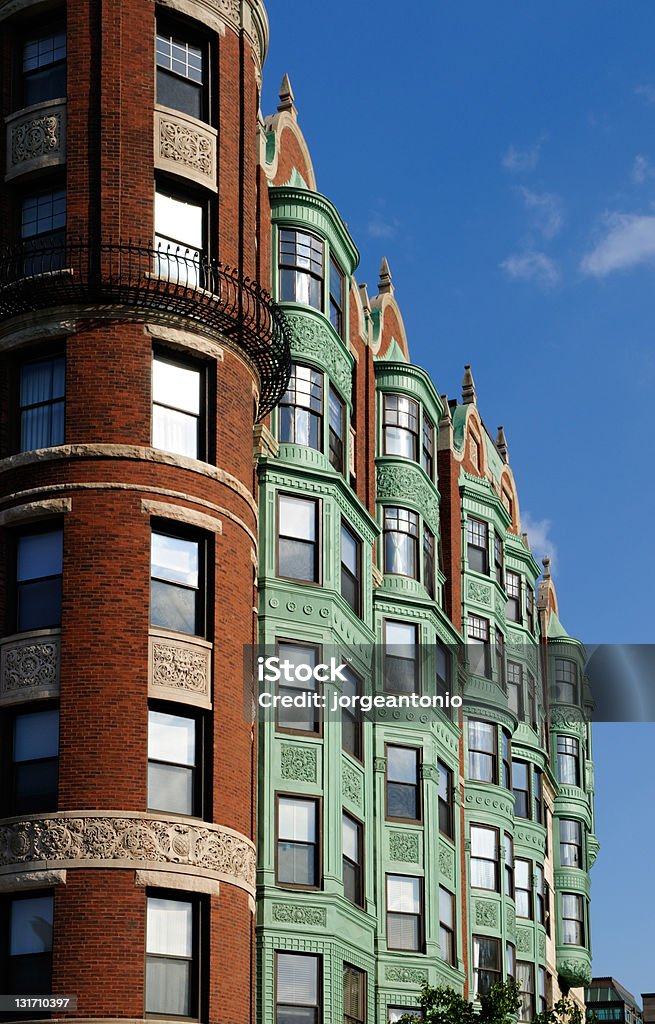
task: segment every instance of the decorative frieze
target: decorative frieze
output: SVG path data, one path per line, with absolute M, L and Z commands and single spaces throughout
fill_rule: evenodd
M 391 860 L 410 863 L 419 863 L 419 836 L 414 832 L 391 832 L 389 836 L 389 854 Z
M 476 925 L 492 928 L 498 927 L 498 906 L 494 901 L 483 899 L 477 899 L 475 902 L 475 917 Z
M 531 931 L 529 928 L 519 927 L 516 934 L 516 947 L 517 953 L 525 953 L 532 954 L 533 948 L 533 939 Z
M 362 800 L 362 776 L 357 770 L 344 762 L 342 772 L 342 777 L 343 795 L 353 803 L 361 807 Z
M 0 659 L 0 705 L 59 696 L 60 635 L 58 631 L 41 631 L 10 638 L 2 644 Z
M 66 102 L 58 99 L 21 110 L 6 119 L 7 131 L 7 155 L 5 180 L 9 180 L 21 174 L 36 170 L 53 167 L 66 163 Z
M 436 493 L 419 467 L 410 463 L 406 465 L 386 463 L 377 466 L 377 487 L 376 496 L 378 501 L 394 500 L 401 501 L 408 498 L 420 511 L 427 524 L 435 535 L 439 535 L 439 506 Z
M 282 778 L 311 783 L 315 783 L 317 779 L 317 748 L 296 744 L 281 744 L 281 769 L 280 773 Z
M 157 107 L 155 111 L 155 163 L 156 167 L 198 182 L 216 192 L 216 131 L 208 125 L 169 109 Z
M 427 984 L 428 976 L 425 970 L 395 966 L 387 966 L 385 970 L 385 977 L 387 981 L 394 982 L 412 984 L 421 986 Z
M 15 871 L 21 863 L 35 869 L 47 862 L 48 868 L 91 867 L 127 867 L 154 870 L 159 864 L 168 869 L 175 864 L 175 870 L 220 879 L 254 893 L 256 860 L 255 847 L 244 835 L 221 826 L 129 813 L 116 814 L 67 812 L 63 814 L 12 821 L 0 827 L 0 875 Z
M 440 873 L 446 881 L 454 882 L 454 851 L 442 841 L 439 842 L 439 869 Z
M 351 401 L 352 381 L 351 358 L 327 321 L 321 322 L 311 314 L 301 314 L 285 310 L 285 315 L 291 331 L 291 347 L 293 357 L 308 357 L 326 371 L 331 381 L 347 401 Z
M 149 680 L 149 696 L 210 708 L 211 704 L 211 644 L 197 638 L 185 640 L 152 630 L 150 637 Z
M 468 599 L 476 603 L 489 607 L 491 606 L 491 587 L 474 580 L 469 580 L 467 587 L 467 595 Z
M 274 921 L 281 923 L 292 924 L 322 928 L 326 928 L 327 918 L 327 913 L 325 908 L 308 907 L 303 906 L 278 903 L 273 903 L 272 908 L 272 917 Z

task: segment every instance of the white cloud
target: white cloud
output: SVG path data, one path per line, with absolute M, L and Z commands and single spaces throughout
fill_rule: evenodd
M 552 288 L 560 281 L 560 273 L 554 261 L 542 251 L 529 250 L 524 252 L 510 256 L 501 263 L 501 267 L 512 279 L 526 281 L 533 281 L 545 288 Z
M 635 92 L 645 98 L 648 103 L 655 104 L 655 85 L 646 83 L 636 87 Z
M 644 156 L 639 154 L 635 157 L 631 173 L 631 181 L 636 184 L 642 184 L 647 180 L 655 175 L 655 170 Z
M 521 531 L 527 532 L 530 548 L 535 558 L 540 564 L 545 555 L 551 558 L 551 571 L 555 571 L 557 564 L 557 546 L 551 534 L 552 522 L 548 518 L 538 519 L 533 518 L 530 512 L 521 510 Z
M 399 225 L 399 221 L 395 219 L 386 219 L 378 212 L 372 212 L 369 216 L 367 227 L 368 234 L 373 238 L 382 239 L 389 239 L 395 236 Z
M 560 198 L 556 194 L 550 193 L 537 193 L 520 186 L 518 190 L 521 195 L 525 206 L 531 213 L 534 226 L 545 238 L 551 239 L 557 235 L 563 225 L 563 217 Z
M 520 149 L 512 144 L 509 146 L 502 158 L 502 166 L 511 173 L 521 173 L 535 169 L 539 161 L 541 148 L 545 139 L 541 138 L 534 145 L 525 149 Z
M 604 233 L 593 249 L 582 258 L 580 268 L 585 275 L 603 277 L 614 271 L 628 269 L 641 264 L 655 263 L 655 215 L 643 215 L 612 213 L 604 216 Z

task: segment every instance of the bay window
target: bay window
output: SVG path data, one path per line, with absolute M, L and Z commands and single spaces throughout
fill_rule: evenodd
M 423 419 L 422 446 L 421 461 L 423 468 L 431 480 L 434 480 L 434 425 L 428 416 L 424 412 Z
M 22 51 L 22 105 L 27 106 L 65 97 L 67 93 L 66 76 L 66 62 L 67 50 L 66 30 L 64 25 L 57 25 L 40 32 L 31 33 L 24 41 Z
M 585 942 L 584 911 L 584 904 L 582 895 L 567 893 L 562 893 L 562 944 L 584 946 Z
M 450 839 L 454 839 L 453 804 L 453 784 L 454 774 L 452 770 L 438 760 L 437 764 L 438 774 L 438 801 L 439 831 Z
M 167 189 L 163 185 L 156 190 L 154 214 L 155 228 L 155 257 L 154 270 L 155 274 L 176 285 L 191 288 L 201 287 L 205 281 L 202 263 L 207 247 L 207 205 L 189 195 Z
M 344 469 L 345 424 L 346 420 L 345 405 L 333 387 L 329 388 L 329 462 L 338 473 L 343 473 Z
M 277 807 L 277 848 L 276 881 L 280 885 L 303 888 L 318 888 L 320 875 L 319 819 L 318 814 L 319 805 L 317 799 L 292 796 L 278 796 Z
M 505 882 L 504 887 L 505 895 L 513 899 L 514 897 L 514 863 L 513 840 L 510 834 L 504 832 L 504 872 Z
M 30 892 L 29 896 L 17 896 L 8 900 L 7 910 L 8 930 L 6 988 L 8 993 L 43 995 L 51 994 L 53 921 L 54 913 L 54 898 L 50 893 Z
M 425 588 L 429 596 L 434 600 L 436 592 L 435 542 L 435 537 L 429 528 L 424 525 L 423 530 L 423 577 Z
M 152 374 L 152 442 L 154 447 L 173 453 L 196 459 L 205 458 L 203 420 L 205 391 L 203 370 L 198 367 L 180 362 L 160 354 L 153 357 Z
M 506 616 L 509 621 L 520 623 L 522 622 L 521 605 L 521 575 L 508 569 L 505 575 L 505 587 L 507 595 L 506 610 Z
M 279 236 L 279 300 L 285 302 L 298 302 L 323 311 L 324 259 L 324 242 L 308 232 L 290 229 L 281 229 Z
M 420 751 L 416 748 L 396 746 L 386 746 L 387 765 L 386 786 L 386 818 L 412 821 L 419 821 L 421 814 L 420 785 Z
M 508 704 L 509 709 L 514 713 L 519 723 L 524 720 L 523 680 L 522 665 L 512 662 L 507 662 L 507 682 Z
M 515 894 L 516 916 L 521 918 L 532 919 L 532 882 L 531 861 L 518 858 L 515 861 Z
M 319 538 L 319 503 L 317 499 L 307 499 L 280 493 L 278 497 L 278 576 L 302 582 L 318 583 L 320 576 Z
M 418 515 L 414 512 L 403 508 L 387 506 L 384 510 L 384 570 L 385 574 L 401 575 L 417 579 L 419 575 L 418 556 Z
M 166 811 L 177 814 L 198 816 L 201 812 L 202 802 L 200 760 L 200 724 L 195 717 L 150 709 L 148 719 L 148 809 Z
M 521 1005 L 519 1011 L 519 1021 L 529 1024 L 533 1021 L 535 1005 L 535 988 L 534 965 L 533 963 L 522 961 L 517 961 L 517 980 L 520 991 Z
M 387 923 L 387 944 L 389 949 L 420 952 L 423 945 L 423 906 L 422 879 L 418 877 L 388 874 L 386 879 L 387 907 L 386 919 Z
M 344 305 L 345 277 L 341 268 L 332 255 L 330 261 L 329 287 L 330 309 L 330 319 L 333 326 L 340 337 L 343 338 L 345 325 L 344 320 Z
M 418 637 L 418 627 L 408 623 L 386 620 L 384 624 L 384 681 L 385 689 L 390 692 L 417 692 L 420 687 L 420 680 L 417 643 Z
M 342 520 L 341 531 L 341 595 L 356 615 L 361 616 L 361 543 L 348 526 Z
M 546 924 L 545 911 L 545 885 L 544 870 L 543 865 L 535 864 L 536 898 L 536 911 L 535 918 L 537 922 L 542 925 Z
M 53 188 L 28 194 L 23 197 L 21 205 L 21 238 L 26 254 L 23 263 L 23 269 L 25 276 L 39 275 L 61 269 L 64 263 L 65 231 L 66 227 L 66 188 Z
M 208 120 L 207 84 L 208 80 L 208 60 L 206 43 L 200 36 L 187 29 L 185 25 L 158 20 L 156 38 L 156 103 L 177 110 L 197 119 Z
M 579 742 L 576 738 L 561 735 L 557 737 L 557 751 L 558 781 L 561 783 L 576 786 L 580 786 L 580 775 Z
M 342 687 L 343 695 L 350 699 L 350 706 L 344 707 L 341 712 L 342 720 L 342 749 L 361 762 L 363 758 L 363 723 L 359 705 L 355 703 L 355 698 L 362 695 L 362 687 L 360 679 L 348 667 L 342 671 L 346 677 Z
M 495 784 L 498 784 L 497 728 L 495 724 L 478 720 L 468 719 L 468 779 Z
M 64 444 L 65 359 L 62 355 L 27 362 L 22 365 L 20 371 L 19 395 L 20 415 L 20 451 L 24 452 Z
M 191 535 L 175 534 L 152 529 L 151 541 L 151 625 L 168 630 L 201 636 L 205 635 L 205 543 Z
M 343 994 L 344 1024 L 365 1024 L 367 1017 L 367 977 L 366 972 L 344 962 L 343 967 Z
M 364 844 L 363 827 L 361 823 L 357 821 L 345 812 L 342 813 L 342 863 L 344 895 L 350 902 L 359 907 L 364 907 Z
M 470 838 L 471 848 L 470 865 L 471 887 L 498 892 L 499 841 L 498 832 L 495 828 L 471 824 L 470 829 Z
M 317 955 L 283 952 L 279 950 L 276 954 L 275 1015 L 275 1024 L 319 1024 L 320 1014 L 321 958 Z
M 469 665 L 469 670 L 471 674 L 490 678 L 491 674 L 490 641 L 490 629 L 489 620 L 473 614 L 468 614 L 467 650 Z
M 573 705 L 577 704 L 577 668 L 576 663 L 568 659 L 557 658 L 555 661 L 555 701 L 559 703 Z
M 559 819 L 560 845 L 560 865 L 564 867 L 571 867 L 580 868 L 583 866 L 582 855 L 582 826 L 580 822 L 572 819 Z
M 200 905 L 197 900 L 165 898 L 159 895 L 147 897 L 145 1008 L 147 1014 L 186 1017 L 199 1017 L 199 921 Z
M 501 948 L 499 939 L 474 935 L 472 940 L 473 948 L 473 999 L 478 999 L 483 995 L 488 994 L 494 984 L 501 981 Z
M 323 444 L 323 374 L 319 371 L 304 365 L 292 364 L 289 384 L 285 393 L 281 400 L 279 410 L 279 440 L 283 443 L 293 443 L 320 450 Z
M 384 393 L 383 398 L 383 454 L 417 461 L 418 446 L 419 406 L 416 401 L 402 395 Z
M 278 730 L 312 733 L 319 733 L 321 725 L 317 708 L 313 707 L 309 702 L 318 691 L 318 683 L 312 674 L 308 680 L 302 681 L 295 678 L 279 681 L 277 685 L 277 694 L 281 697 L 297 698 L 304 696 L 308 707 L 297 706 L 285 707 L 278 704 L 276 726 Z M 284 642 L 277 644 L 277 653 L 281 662 L 287 661 L 294 667 L 307 666 L 313 669 L 318 662 L 320 649 L 312 645 Z
M 16 628 L 17 632 L 61 626 L 62 602 L 63 531 L 60 527 L 26 531 L 18 536 L 16 554 Z
M 455 900 L 453 894 L 440 885 L 439 890 L 439 912 L 440 934 L 440 955 L 442 960 L 450 964 L 454 964 L 456 948 L 455 939 Z
M 528 819 L 531 818 L 530 807 L 529 768 L 527 763 L 523 761 L 515 760 L 512 763 L 512 777 L 513 791 L 515 799 L 514 816 Z
M 17 712 L 13 719 L 13 754 L 12 758 L 13 780 L 13 795 L 11 813 L 17 815 L 56 811 L 58 800 L 59 713 L 57 709 Z
M 472 570 L 484 574 L 488 574 L 489 568 L 488 543 L 488 536 L 489 528 L 487 523 L 468 516 L 466 524 L 467 554 L 468 567 Z

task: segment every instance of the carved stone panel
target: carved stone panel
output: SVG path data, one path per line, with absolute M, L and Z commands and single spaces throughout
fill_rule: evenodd
M 281 744 L 281 778 L 313 783 L 317 782 L 317 749 L 313 747 L 295 744 Z
M 326 928 L 327 912 L 325 908 L 312 907 L 308 907 L 297 905 L 274 903 L 272 906 L 272 916 L 274 921 L 282 923 L 293 924 L 323 928 Z
M 439 532 L 439 508 L 437 496 L 433 489 L 418 466 L 411 464 L 403 465 L 391 463 L 378 464 L 376 481 L 377 491 L 376 496 L 378 501 L 397 500 L 402 502 L 402 498 L 410 498 L 420 510 L 429 527 L 436 536 Z
M 21 174 L 64 164 L 66 160 L 66 103 L 62 100 L 52 100 L 17 112 L 6 119 L 7 133 L 7 152 L 5 180 L 9 180 Z
M 216 131 L 208 125 L 204 124 L 177 111 L 157 107 L 155 111 L 155 167 L 198 182 L 216 192 Z
M 0 659 L 0 705 L 56 697 L 59 693 L 60 638 L 59 631 L 38 631 L 40 632 L 10 638 L 2 645 Z
M 362 778 L 361 773 L 349 765 L 344 760 L 342 771 L 342 784 L 344 797 L 360 807 L 362 803 Z
M 498 925 L 498 906 L 495 902 L 485 899 L 477 899 L 475 902 L 475 924 L 495 929 Z
M 391 860 L 412 863 L 419 863 L 419 838 L 417 833 L 404 831 L 402 832 L 391 832 L 389 836 L 389 854 Z
M 440 839 L 439 846 L 439 870 L 444 879 L 452 883 L 455 881 L 455 857 L 454 850 Z
M 212 645 L 197 638 L 187 640 L 152 631 L 149 640 L 149 695 L 156 698 L 176 701 L 206 708 L 211 708 L 211 657 Z

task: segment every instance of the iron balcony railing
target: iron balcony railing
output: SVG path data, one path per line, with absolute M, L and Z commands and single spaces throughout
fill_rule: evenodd
M 60 236 L 0 249 L 0 322 L 30 312 L 70 305 L 80 307 L 89 314 L 101 308 L 110 315 L 135 317 L 135 310 L 169 323 L 179 319 L 233 342 L 256 365 L 260 378 L 261 393 L 258 414 L 261 419 L 279 402 L 287 387 L 290 369 L 289 329 L 284 316 L 264 289 L 248 277 L 241 277 L 235 269 L 208 258 L 196 250 L 172 246 L 156 246 L 149 242 L 116 241 L 101 244 L 65 240 Z

